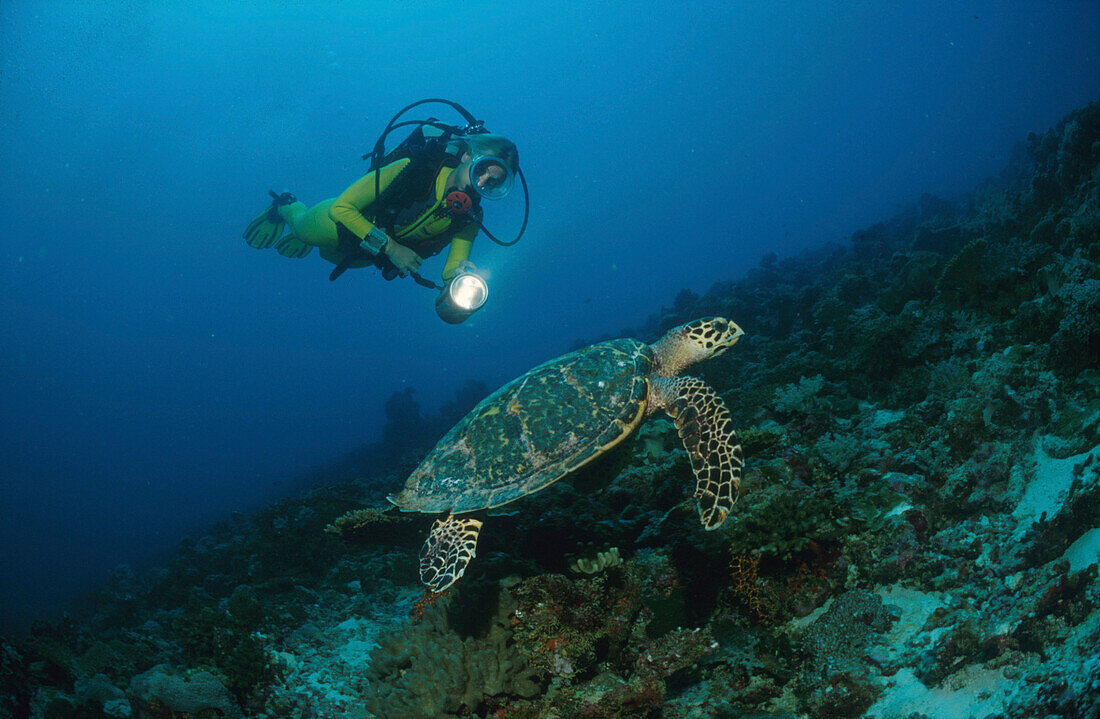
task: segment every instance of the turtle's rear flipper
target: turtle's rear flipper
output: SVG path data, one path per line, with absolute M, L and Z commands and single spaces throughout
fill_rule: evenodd
M 468 563 L 476 554 L 476 543 L 482 522 L 474 519 L 462 519 L 449 515 L 444 519 L 436 519 L 420 554 L 420 576 L 422 581 L 432 592 L 439 593 L 444 591 L 462 576 Z
M 714 390 L 702 380 L 692 377 L 681 377 L 655 381 L 659 403 L 674 421 L 689 457 L 697 481 L 695 494 L 702 524 L 706 530 L 716 529 L 723 523 L 736 500 L 743 464 L 742 450 L 732 427 L 728 408 Z

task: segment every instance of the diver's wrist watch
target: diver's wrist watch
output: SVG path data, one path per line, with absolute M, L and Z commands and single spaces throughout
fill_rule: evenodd
M 373 227 L 359 244 L 361 248 L 375 255 L 381 254 L 389 239 L 385 231 L 377 227 Z

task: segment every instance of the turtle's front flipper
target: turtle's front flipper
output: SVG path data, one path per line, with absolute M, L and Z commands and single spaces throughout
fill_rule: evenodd
M 718 528 L 726 518 L 736 500 L 743 464 L 742 450 L 732 427 L 728 408 L 714 390 L 702 380 L 692 377 L 651 379 L 656 405 L 666 411 L 673 420 L 686 449 L 697 481 L 695 494 L 702 524 L 707 531 Z
M 475 555 L 476 543 L 482 522 L 474 519 L 462 519 L 449 515 L 444 519 L 436 519 L 420 554 L 420 576 L 422 581 L 432 592 L 439 593 L 445 590 L 462 576 L 468 563 Z

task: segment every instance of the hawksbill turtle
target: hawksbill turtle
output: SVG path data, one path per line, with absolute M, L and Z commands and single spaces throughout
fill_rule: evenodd
M 420 579 L 432 592 L 442 592 L 459 579 L 474 556 L 482 521 L 459 515 L 499 506 L 543 489 L 616 445 L 659 409 L 672 418 L 688 453 L 696 481 L 695 496 L 702 526 L 709 531 L 721 526 L 736 500 L 743 462 L 741 449 L 731 425 L 729 410 L 717 393 L 701 379 L 678 375 L 688 366 L 719 355 L 738 341 L 744 331 L 724 317 L 700 319 L 674 328 L 652 346 L 630 338 L 598 343 L 541 364 L 492 393 L 457 423 L 440 441 L 408 478 L 403 490 L 386 498 L 404 512 L 447 513 L 434 523 L 420 553 Z

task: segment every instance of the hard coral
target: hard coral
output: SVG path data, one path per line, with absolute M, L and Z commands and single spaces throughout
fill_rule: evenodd
M 366 707 L 379 717 L 430 717 L 463 716 L 476 711 L 488 700 L 512 697 L 532 697 L 540 693 L 541 673 L 530 664 L 516 646 L 510 616 L 517 606 L 507 590 L 501 589 L 497 599 L 497 608 L 487 627 L 475 635 L 463 637 L 452 627 L 447 615 L 445 603 L 441 602 L 426 610 L 422 622 L 406 625 L 403 631 L 387 635 L 372 652 L 366 692 Z
M 517 641 L 521 651 L 535 667 L 557 676 L 569 676 L 592 669 L 599 661 L 620 661 L 631 633 L 641 618 L 642 607 L 640 587 L 628 577 L 624 583 L 612 582 L 602 575 L 575 581 L 560 575 L 543 575 L 526 580 L 512 590 L 517 602 L 517 608 L 513 618 Z
M 218 607 L 210 606 L 193 597 L 176 621 L 174 627 L 178 641 L 189 659 L 197 663 L 209 663 L 224 672 L 229 687 L 242 699 L 262 693 L 275 674 L 262 641 L 254 632 L 264 614 L 258 604 L 248 598 L 245 589 L 237 592 L 231 606 L 241 613 L 239 617 Z
M 184 672 L 166 665 L 159 665 L 134 677 L 130 685 L 130 693 L 139 710 L 158 717 L 155 707 L 163 707 L 173 712 L 172 716 L 194 715 L 206 711 L 214 710 L 231 719 L 243 717 L 239 707 L 218 677 L 208 671 Z
M 737 601 L 748 609 L 753 619 L 759 622 L 766 620 L 769 615 L 770 608 L 766 607 L 762 597 L 763 585 L 759 575 L 759 557 L 749 554 L 735 554 L 731 559 L 729 566 L 730 572 L 730 591 Z
M 989 243 L 984 239 L 978 239 L 970 242 L 948 261 L 937 282 L 937 290 L 948 302 L 958 305 L 964 304 L 970 298 L 976 297 L 983 291 L 985 279 L 982 269 Z
M 835 498 L 823 492 L 807 489 L 797 493 L 772 489 L 753 506 L 752 511 L 737 516 L 730 534 L 730 545 L 735 553 L 758 552 L 763 556 L 772 556 L 787 559 L 810 549 L 812 544 L 820 545 L 834 543 L 850 529 L 853 518 L 837 514 L 841 509 L 836 506 Z
M 782 387 L 776 390 L 772 405 L 776 411 L 788 414 L 809 414 L 825 412 L 831 410 L 831 405 L 825 397 L 819 396 L 825 385 L 824 377 L 819 374 L 809 378 L 803 377 L 797 382 Z
M 834 717 L 859 717 L 870 706 L 879 690 L 871 682 L 864 656 L 868 649 L 881 640 L 880 636 L 888 629 L 894 618 L 877 595 L 853 590 L 837 597 L 822 616 L 808 626 L 801 639 L 801 646 L 807 660 L 807 673 L 804 677 L 800 691 L 806 707 L 813 716 Z
M 1063 287 L 1060 293 L 1065 305 L 1062 319 L 1052 341 L 1052 349 L 1057 365 L 1068 371 L 1078 372 L 1088 368 L 1100 368 L 1100 279 L 1088 279 L 1078 282 L 1069 283 Z
M 408 521 L 406 516 L 388 512 L 388 508 L 379 508 L 371 507 L 350 511 L 340 516 L 324 528 L 325 532 L 342 536 L 360 536 L 370 532 L 382 526 Z

